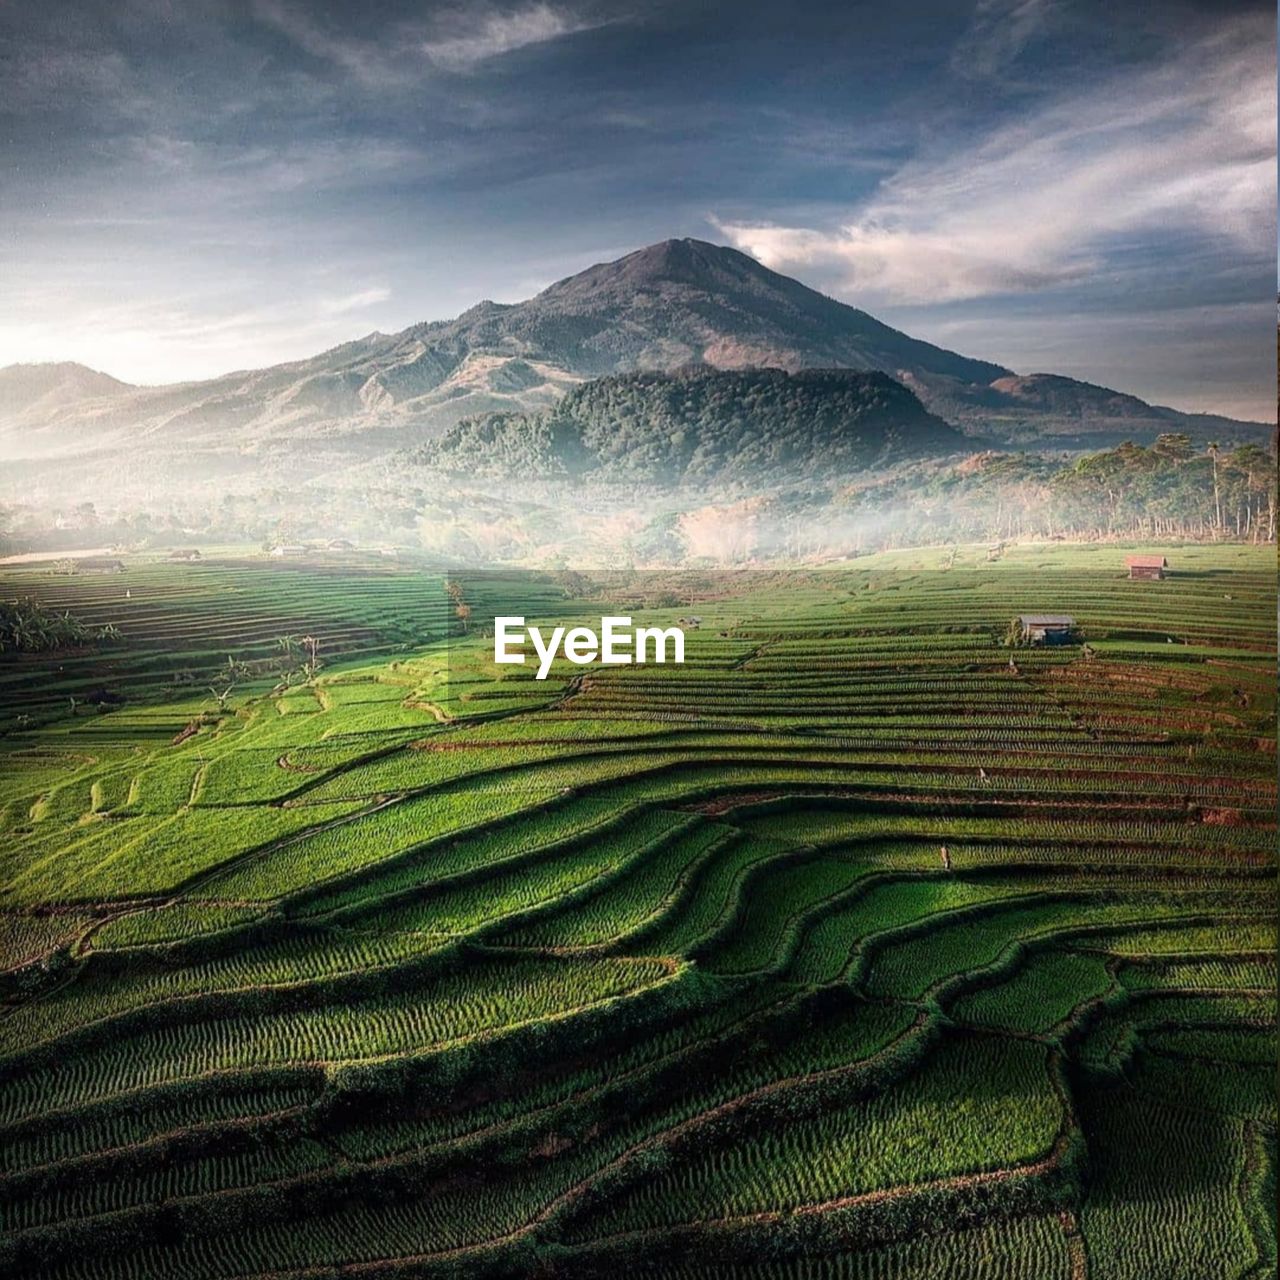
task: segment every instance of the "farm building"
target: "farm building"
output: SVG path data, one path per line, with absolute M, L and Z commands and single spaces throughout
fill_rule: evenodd
M 202 559 L 202 554 L 197 548 L 182 548 L 173 550 L 167 558 L 171 561 L 197 561 Z
M 123 561 L 118 559 L 101 557 L 82 557 L 75 562 L 75 571 L 81 573 L 106 574 L 124 573 L 125 566 Z
M 302 544 L 280 544 L 272 547 L 270 551 L 270 555 L 277 558 L 298 557 L 305 555 L 308 549 Z
M 1072 639 L 1075 627 L 1075 619 L 1068 615 L 1037 614 L 1019 616 L 1023 641 L 1033 644 L 1043 644 L 1048 645 L 1069 643 Z
M 1168 562 L 1166 557 L 1158 555 L 1139 555 L 1126 558 L 1126 563 L 1130 579 L 1158 580 L 1163 578 L 1168 567 Z
M 355 549 L 355 543 L 350 540 L 343 538 L 336 538 L 328 541 L 326 545 L 326 549 L 332 551 L 349 551 Z

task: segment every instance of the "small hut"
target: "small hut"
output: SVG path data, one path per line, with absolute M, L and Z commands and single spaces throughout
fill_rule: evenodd
M 1168 568 L 1168 559 L 1161 555 L 1136 555 L 1127 558 L 1126 562 L 1130 580 L 1158 580 L 1163 579 Z
M 1036 614 L 1038 615 L 1020 615 L 1018 620 L 1020 625 L 1023 641 L 1035 645 L 1053 645 L 1071 643 L 1075 629 L 1075 619 L 1068 615 Z
M 75 561 L 76 571 L 81 573 L 104 574 L 116 574 L 124 572 L 125 566 L 122 560 L 103 557 L 83 557 Z
M 168 558 L 171 561 L 195 562 L 202 559 L 202 554 L 198 548 L 180 548 L 172 550 Z

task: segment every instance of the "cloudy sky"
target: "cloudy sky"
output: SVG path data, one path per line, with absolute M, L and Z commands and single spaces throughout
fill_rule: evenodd
M 1180 406 L 1266 419 L 1275 408 L 1276 52 L 1274 8 L 1228 0 L 876 0 L 676 0 L 454 0 L 330 0 L 0 0 L 0 363 L 73 358 L 134 382 L 171 382 L 308 355 L 353 336 L 455 314 L 483 297 L 512 302 L 577 269 L 672 235 L 726 242 L 915 334 L 1023 370 L 1065 372 Z

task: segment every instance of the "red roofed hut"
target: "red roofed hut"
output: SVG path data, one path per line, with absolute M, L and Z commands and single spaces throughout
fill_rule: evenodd
M 1125 560 L 1129 571 L 1129 578 L 1133 580 L 1158 580 L 1163 578 L 1168 567 L 1168 562 L 1166 557 L 1159 555 L 1138 555 L 1129 557 Z

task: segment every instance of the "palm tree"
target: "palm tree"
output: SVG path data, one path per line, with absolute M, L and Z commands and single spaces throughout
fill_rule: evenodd
M 1212 462 L 1213 487 L 1215 506 L 1215 537 L 1222 530 L 1222 517 L 1218 473 L 1218 456 L 1221 445 L 1216 441 L 1211 441 L 1206 448 Z
M 225 712 L 232 694 L 246 673 L 245 665 L 237 662 L 232 655 L 228 655 L 223 676 L 219 682 L 223 685 L 221 689 L 211 685 L 208 689 L 217 702 L 219 712 Z
M 301 637 L 301 644 L 307 648 L 310 655 L 309 659 L 304 665 L 308 683 L 313 682 L 319 669 L 318 650 L 320 646 L 320 640 L 314 636 L 309 634 Z

